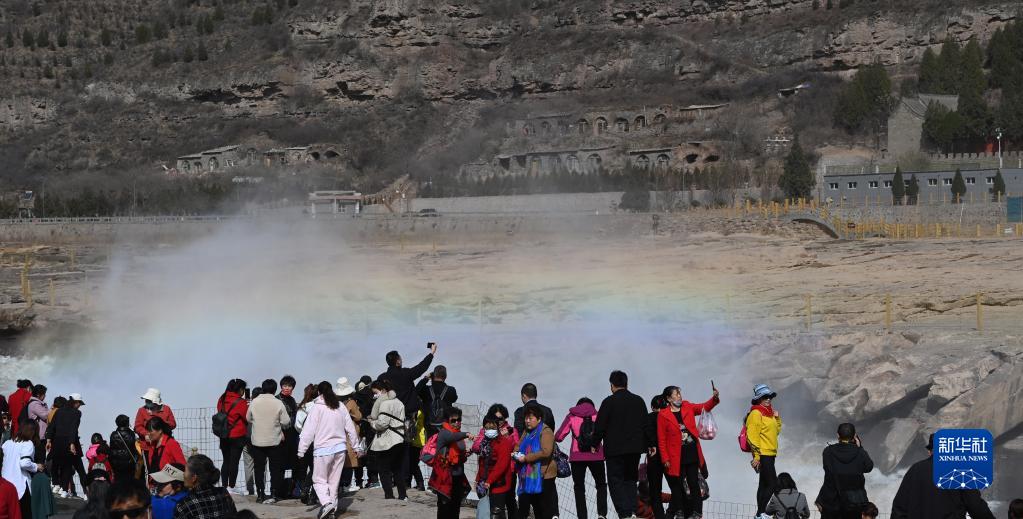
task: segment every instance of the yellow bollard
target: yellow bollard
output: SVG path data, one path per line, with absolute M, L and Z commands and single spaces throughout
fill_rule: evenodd
M 979 238 L 981 237 L 981 228 L 980 224 L 977 224 L 976 227 L 976 237 Z
M 812 295 L 808 294 L 805 296 L 806 304 L 805 308 L 806 318 L 806 330 L 809 331 L 812 325 Z
M 983 330 L 983 310 L 982 303 L 983 293 L 977 293 L 976 298 L 976 310 L 977 330 L 982 333 Z
M 892 333 L 892 299 L 890 294 L 886 294 L 885 301 L 885 327 L 888 333 Z

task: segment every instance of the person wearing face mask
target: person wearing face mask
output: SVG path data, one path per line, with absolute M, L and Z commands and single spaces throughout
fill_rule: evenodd
M 389 382 L 381 378 L 371 384 L 374 397 L 374 404 L 368 420 L 376 432 L 369 450 L 376 454 L 377 468 L 385 499 L 394 499 L 393 486 L 397 486 L 397 498 L 406 501 L 406 488 L 404 479 L 401 475 L 401 466 L 406 455 L 405 434 L 405 411 L 402 401 L 398 399 Z
M 489 413 L 483 420 L 482 438 L 476 438 L 479 443 L 478 456 L 478 470 L 475 484 L 477 495 L 481 496 L 480 502 L 477 506 L 477 519 L 503 518 L 507 517 L 507 498 L 511 491 L 511 476 L 513 469 L 511 455 L 514 449 L 514 444 L 510 436 L 499 429 L 505 420 Z
M 702 518 L 702 502 L 698 475 L 708 476 L 707 467 L 698 435 L 695 416 L 702 414 L 713 409 L 719 401 L 718 391 L 714 388 L 712 396 L 708 401 L 698 404 L 683 400 L 680 388 L 676 386 L 667 386 L 662 393 L 669 405 L 659 412 L 657 425 L 658 447 L 664 472 L 670 485 L 676 511 L 681 509 L 685 518 Z M 686 486 L 691 497 L 686 499 Z
M 751 466 L 759 475 L 759 481 L 757 493 L 757 514 L 763 516 L 777 484 L 777 476 L 775 466 L 775 462 L 778 450 L 778 440 L 782 426 L 782 421 L 779 415 L 772 405 L 773 399 L 777 397 L 777 393 L 773 392 L 767 384 L 759 384 L 754 387 L 750 411 L 745 420 L 747 439 L 752 456 Z
M 146 427 L 150 419 L 154 417 L 160 417 L 172 432 L 176 427 L 176 421 L 170 406 L 165 404 L 162 399 L 160 390 L 155 388 L 149 388 L 140 398 L 145 402 L 138 410 L 134 422 L 134 430 L 141 440 L 145 441 L 147 433 Z
M 485 416 L 494 416 L 498 421 L 498 425 L 497 429 L 502 436 L 506 436 L 511 439 L 513 448 L 519 444 L 520 437 L 516 429 L 508 420 L 510 415 L 507 407 L 499 403 L 490 406 Z M 509 490 L 504 497 L 504 506 L 507 518 L 516 518 L 518 509 L 516 498 L 514 490 L 516 487 L 516 472 L 512 466 L 509 483 Z M 481 428 L 470 450 L 474 454 L 479 454 L 482 441 L 485 431 Z

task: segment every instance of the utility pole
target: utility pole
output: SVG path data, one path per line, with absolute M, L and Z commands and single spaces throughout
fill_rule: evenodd
M 1002 128 L 996 128 L 995 130 L 998 143 L 998 151 L 999 169 L 1003 169 L 1002 145 L 1001 146 L 1002 136 Z

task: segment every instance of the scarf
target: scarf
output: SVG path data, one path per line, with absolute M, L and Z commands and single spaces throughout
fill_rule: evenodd
M 542 494 L 543 477 L 542 473 L 541 460 L 531 463 L 521 463 L 518 470 L 518 494 Z M 528 454 L 542 451 L 541 442 L 541 431 L 542 425 L 535 428 L 524 435 L 520 443 L 519 450 L 522 454 Z
M 495 464 L 496 460 L 492 459 L 493 455 L 493 448 L 491 439 L 483 437 L 479 446 L 479 471 L 477 479 L 481 481 L 486 479 L 489 475 L 492 468 Z
M 762 416 L 766 418 L 772 418 L 776 415 L 773 409 L 762 405 L 754 405 L 751 407 L 751 411 L 755 410 L 759 411 Z
M 464 444 L 460 441 L 448 444 L 447 451 L 443 458 L 449 466 L 454 466 L 464 462 Z M 446 422 L 442 424 L 444 429 L 453 434 L 458 434 L 460 431 L 452 427 L 450 423 Z

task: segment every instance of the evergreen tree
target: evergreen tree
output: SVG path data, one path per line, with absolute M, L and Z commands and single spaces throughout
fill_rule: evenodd
M 112 37 L 111 33 L 107 28 L 102 28 L 100 35 L 100 39 L 101 45 L 105 47 L 109 47 L 112 43 Z
M 860 68 L 854 76 L 853 81 L 844 86 L 839 95 L 833 116 L 835 125 L 843 128 L 851 133 L 867 129 L 879 133 L 887 119 L 892 107 L 891 82 L 887 72 L 881 64 L 876 63 Z
M 67 31 L 61 31 L 57 37 L 57 44 L 59 47 L 64 48 L 68 46 L 68 42 L 69 38 Z
M 901 168 L 897 166 L 893 179 L 891 188 L 893 199 L 893 205 L 902 205 L 906 192 L 906 187 Z
M 922 130 L 925 142 L 929 147 L 937 148 L 944 151 L 949 149 L 961 133 L 962 123 L 961 117 L 957 112 L 949 111 L 945 106 L 932 101 L 927 108 Z
M 964 141 L 975 145 L 985 142 L 990 132 L 991 122 L 991 113 L 981 93 L 967 92 L 959 96 L 959 106 L 957 112 L 961 119 L 961 125 L 958 136 Z
M 918 180 L 914 172 L 911 177 L 909 184 L 906 188 L 907 202 L 908 205 L 916 205 L 918 201 L 919 192 L 920 188 Z
M 153 38 L 156 40 L 162 40 L 168 37 L 168 31 L 166 26 L 160 21 L 156 21 L 153 26 Z
M 779 186 L 788 198 L 809 198 L 816 183 L 816 177 L 811 169 L 810 158 L 803 150 L 799 142 L 798 135 L 793 141 L 790 151 L 785 159 L 783 173 L 779 179 Z
M 938 91 L 933 93 L 946 94 L 953 94 L 957 92 L 961 77 L 959 73 L 962 65 L 961 50 L 957 42 L 947 37 L 942 46 L 939 57 L 940 72 L 938 86 Z
M 209 58 L 207 49 L 204 44 L 201 40 L 196 51 L 196 56 L 199 61 L 207 61 Z
M 983 68 L 985 56 L 983 51 L 975 38 L 971 38 L 964 49 L 961 55 L 961 67 L 959 70 L 959 83 L 953 93 L 961 95 L 972 95 L 981 96 L 986 88 L 987 82 Z
M 203 26 L 203 31 L 206 34 L 213 34 L 215 26 L 213 19 L 209 15 L 204 16 L 201 22 Z
M 1010 31 L 1014 30 L 1011 23 L 1004 29 L 997 29 L 988 44 L 987 55 L 991 67 L 990 84 L 997 89 L 1014 84 L 1011 80 L 1021 78 L 1021 67 L 1019 55 L 1012 45 Z
M 1006 189 L 1006 185 L 1000 169 L 999 169 L 996 174 L 993 187 L 991 191 L 993 196 L 992 198 L 996 201 L 1000 199 L 1000 197 L 1005 195 Z
M 14 36 L 13 34 L 9 29 L 5 37 L 5 44 L 7 48 L 13 48 L 14 46 Z
M 953 203 L 961 203 L 966 192 L 967 188 L 963 177 L 959 168 L 957 168 L 955 174 L 951 188 L 952 197 Z
M 35 44 L 35 39 L 31 32 L 26 27 L 22 34 L 22 41 L 23 47 L 28 48 L 34 48 Z
M 218 22 L 224 20 L 225 18 L 224 12 L 221 5 L 218 4 L 215 9 L 213 15 L 213 20 Z
M 921 62 L 919 73 L 918 88 L 919 92 L 926 93 L 939 93 L 941 86 L 941 78 L 943 73 L 939 59 L 929 47 L 924 52 Z
M 190 44 L 185 46 L 182 57 L 182 61 L 186 63 L 190 63 L 194 60 L 194 56 L 192 48 Z

